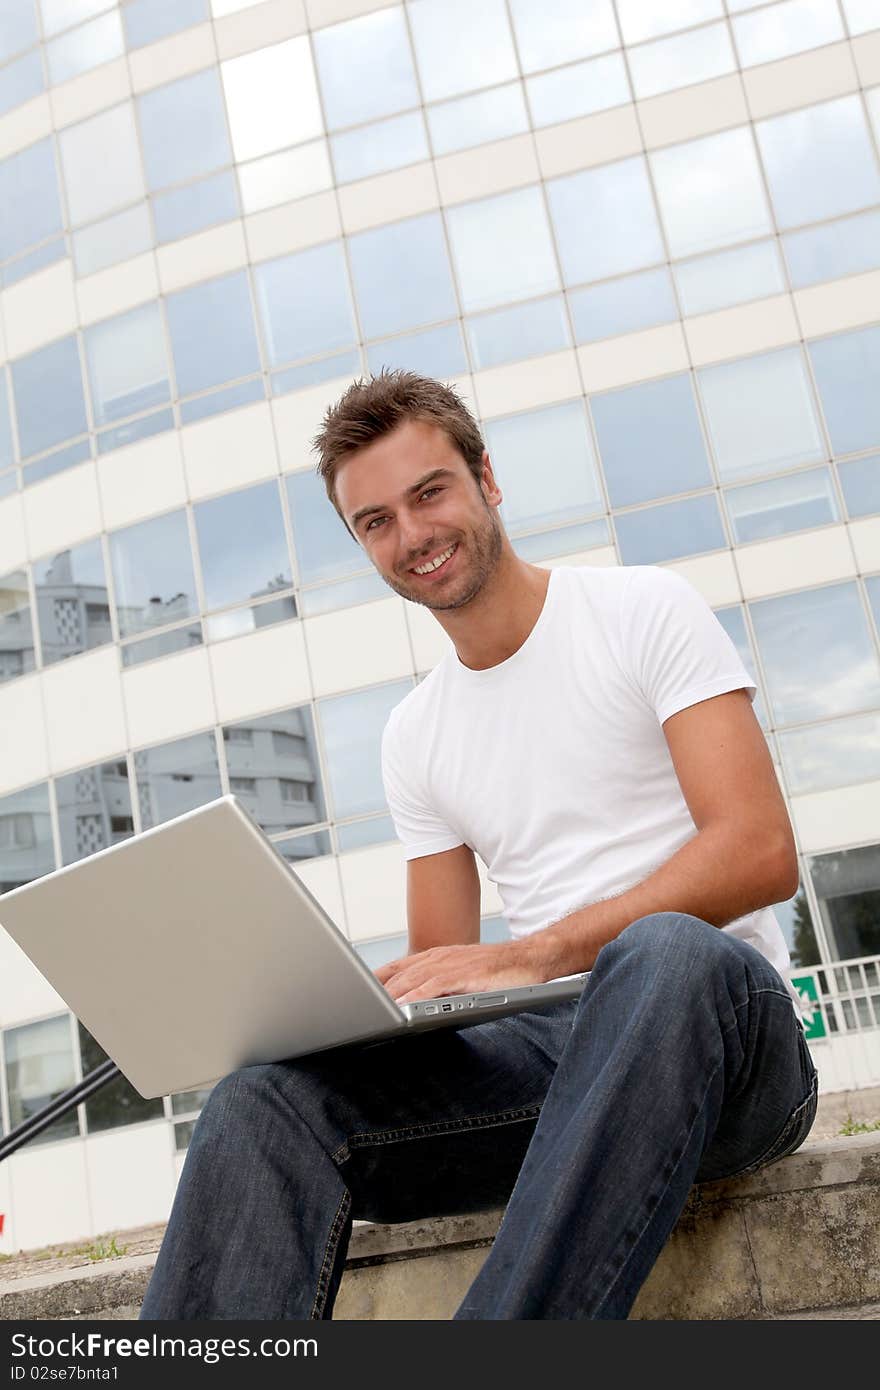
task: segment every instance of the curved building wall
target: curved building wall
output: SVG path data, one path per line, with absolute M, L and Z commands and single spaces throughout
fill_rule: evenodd
M 672 564 L 702 590 L 760 686 L 756 705 L 798 833 L 802 888 L 777 910 L 799 965 L 880 954 L 880 14 L 872 0 L 675 0 L 544 0 L 414 0 L 380 7 L 361 0 L 126 0 L 7 0 L 0 36 L 0 892 L 234 790 L 370 962 L 391 957 L 405 928 L 405 868 L 382 794 L 378 744 L 388 712 L 441 657 L 449 641 L 427 611 L 388 592 L 327 501 L 309 445 L 325 408 L 362 372 L 403 365 L 455 383 L 480 419 L 505 498 L 500 512 L 518 554 L 537 564 Z M 0 1168 L 1 1250 L 163 1218 L 201 1095 L 146 1104 L 121 1083 Z M 101 1052 L 7 939 L 0 936 L 0 1119 L 5 1130 L 98 1062 Z M 481 865 L 485 934 L 504 935 L 501 901 Z M 866 982 L 859 1029 L 880 1027 L 880 1002 Z

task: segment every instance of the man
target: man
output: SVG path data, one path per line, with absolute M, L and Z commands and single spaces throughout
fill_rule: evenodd
M 816 1076 L 784 976 L 788 955 L 770 905 L 794 894 L 799 876 L 791 826 L 751 700 L 755 689 L 713 612 L 685 580 L 657 567 L 532 566 L 516 557 L 497 513 L 503 497 L 475 423 L 453 390 L 405 371 L 354 384 L 328 413 L 316 442 L 329 499 L 390 589 L 431 611 L 453 643 L 444 659 L 392 712 L 382 740 L 384 788 L 407 859 L 408 954 L 375 972 L 398 1002 L 593 971 L 579 1000 L 458 1031 L 440 1031 L 238 1072 L 215 1087 L 197 1123 L 142 1318 L 326 1318 L 332 1316 L 353 1217 L 392 1222 L 508 1204 L 495 1244 L 455 1317 L 466 1319 L 625 1319 L 695 1182 L 748 1171 L 792 1151 L 805 1139 L 816 1111 Z M 513 940 L 481 945 L 477 852 L 500 889 Z

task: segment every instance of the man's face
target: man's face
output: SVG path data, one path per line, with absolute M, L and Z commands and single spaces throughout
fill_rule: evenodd
M 478 593 L 498 564 L 504 540 L 496 508 L 501 498 L 485 452 L 482 492 L 453 442 L 438 425 L 413 419 L 345 459 L 336 473 L 336 494 L 340 509 L 377 571 L 396 594 L 432 609 L 455 609 L 464 606 Z M 453 546 L 455 552 L 435 571 L 420 576 L 413 570 L 446 553 Z M 440 476 L 425 480 L 434 470 L 445 470 Z

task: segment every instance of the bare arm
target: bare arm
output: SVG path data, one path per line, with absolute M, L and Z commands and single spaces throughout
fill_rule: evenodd
M 480 938 L 480 884 L 474 853 L 466 844 L 450 850 L 409 860 L 407 864 L 407 912 L 409 951 L 413 954 L 438 946 L 477 943 Z
M 798 889 L 797 859 L 792 829 L 765 740 L 745 691 L 738 690 L 703 701 L 670 717 L 663 726 L 679 783 L 697 829 L 696 834 L 653 874 L 617 897 L 588 906 L 515 943 L 441 948 L 383 966 L 382 981 L 398 1001 L 475 989 L 539 981 L 591 968 L 601 947 L 642 916 L 668 910 L 690 913 L 720 927 L 749 912 L 791 896 Z

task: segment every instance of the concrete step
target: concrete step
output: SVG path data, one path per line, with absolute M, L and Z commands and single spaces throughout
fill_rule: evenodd
M 696 1186 L 664 1251 L 641 1292 L 631 1315 L 634 1319 L 877 1319 L 880 1315 L 880 1132 L 809 1141 L 796 1153 L 750 1176 Z M 497 1231 L 501 1211 L 393 1225 L 355 1225 L 334 1317 L 354 1320 L 449 1319 L 477 1273 Z M 95 1261 L 102 1245 L 74 1252 L 30 1252 L 0 1264 L 0 1320 L 136 1318 L 164 1229 L 157 1226 L 114 1235 L 121 1256 Z

